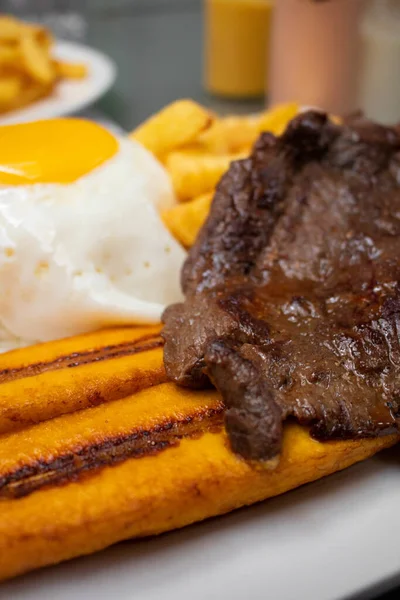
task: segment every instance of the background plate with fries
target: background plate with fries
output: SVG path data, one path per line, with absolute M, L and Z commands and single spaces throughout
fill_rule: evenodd
M 91 104 L 103 95 L 112 85 L 115 79 L 117 70 L 115 65 L 111 59 L 101 52 L 86 46 L 75 43 L 63 41 L 56 41 L 52 49 L 52 56 L 58 64 L 57 68 L 61 69 L 60 74 L 66 78 L 59 81 L 50 94 L 46 95 L 45 83 L 46 71 L 38 72 L 37 77 L 42 77 L 42 82 L 35 89 L 31 89 L 26 93 L 36 94 L 35 98 L 28 98 L 23 107 L 16 106 L 0 115 L 0 125 L 25 121 L 30 121 L 55 117 L 78 112 Z M 0 77 L 0 105 L 5 94 L 10 93 L 6 86 L 2 86 Z M 28 48 L 29 54 L 35 63 L 28 66 L 34 70 L 40 62 Z M 78 68 L 81 66 L 85 68 L 85 74 L 77 72 L 68 72 L 68 69 Z M 0 44 L 0 70 L 2 65 L 1 48 Z M 21 100 L 21 93 L 17 96 Z M 64 74 L 63 69 L 67 70 Z

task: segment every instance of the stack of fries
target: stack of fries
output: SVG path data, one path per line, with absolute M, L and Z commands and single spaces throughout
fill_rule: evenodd
M 65 78 L 81 78 L 86 76 L 87 70 L 85 65 L 77 63 L 67 63 L 52 58 L 53 39 L 50 32 L 42 26 L 25 23 L 8 16 L 0 16 L 0 113 L 20 108 L 50 94 L 59 80 Z
M 187 248 L 192 245 L 208 213 L 216 184 L 229 166 L 231 161 L 247 156 L 261 131 L 268 131 L 278 135 L 282 133 L 288 121 L 296 115 L 299 109 L 298 105 L 294 103 L 282 105 L 257 115 L 217 117 L 201 106 L 190 100 L 180 100 L 168 106 L 144 123 L 132 133 L 132 137 L 142 144 L 163 162 L 170 174 L 179 204 L 163 213 L 164 222 L 176 238 Z

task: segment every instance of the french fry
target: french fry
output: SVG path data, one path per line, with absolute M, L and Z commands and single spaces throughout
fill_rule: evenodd
M 252 146 L 262 131 L 269 131 L 276 135 L 281 134 L 287 124 L 299 111 L 298 104 L 290 103 L 275 107 L 257 115 L 241 116 L 232 116 L 216 119 L 206 131 L 199 133 L 192 142 L 179 150 L 169 153 L 165 158 L 164 162 L 170 174 L 177 198 L 183 203 L 164 212 L 162 216 L 165 223 L 175 237 L 187 248 L 193 244 L 199 230 L 206 219 L 211 202 L 211 194 L 219 180 L 229 167 L 231 161 L 248 155 Z
M 200 135 L 197 141 L 198 146 L 205 151 L 218 154 L 228 154 L 248 151 L 257 138 L 260 131 L 260 115 L 250 115 L 248 116 L 232 116 L 216 119 L 211 127 L 206 131 Z
M 15 65 L 19 62 L 20 56 L 19 51 L 16 45 L 3 44 L 2 45 L 0 41 L 0 67 L 3 71 L 4 69 L 10 66 L 15 68 Z M 0 75 L 0 81 L 3 77 L 3 75 Z
M 243 154 L 225 155 L 217 155 L 193 150 L 183 151 L 170 152 L 165 163 L 168 171 L 169 171 L 178 200 L 182 201 L 186 201 L 190 199 L 212 191 L 221 177 L 226 171 L 232 161 L 243 157 Z
M 179 204 L 169 209 L 165 210 L 162 214 L 163 221 L 170 231 L 181 243 L 186 248 L 192 247 L 199 231 L 208 215 L 213 196 L 213 192 L 210 192 L 193 199 L 193 200 Z
M 281 104 L 268 110 L 261 115 L 259 123 L 259 132 L 270 132 L 276 135 L 281 135 L 285 129 L 289 121 L 297 115 L 299 111 L 299 105 L 295 103 L 288 103 L 286 104 Z
M 55 60 L 53 63 L 56 73 L 57 77 L 61 78 L 74 79 L 81 79 L 86 77 L 88 72 L 87 66 L 82 63 L 72 63 Z
M 135 130 L 131 135 L 132 139 L 136 140 L 158 157 L 160 157 L 195 140 L 199 134 L 207 129 L 213 121 L 213 115 L 207 110 L 198 104 L 190 100 L 179 100 L 169 105 L 158 113 L 146 121 Z
M 37 82 L 22 80 L 20 91 L 14 98 L 3 104 L 0 104 L 0 112 L 4 112 L 21 108 L 30 104 L 37 100 L 50 94 L 53 88 L 53 85 L 45 86 Z
M 33 35 L 24 35 L 20 41 L 20 48 L 23 64 L 28 74 L 35 80 L 46 85 L 50 84 L 54 80 L 55 76 L 49 55 L 45 52 L 43 52 L 39 44 Z
M 21 90 L 21 79 L 16 75 L 8 75 L 0 78 L 0 107 L 4 104 L 8 104 L 14 102 L 18 96 Z
M 52 35 L 51 31 L 40 25 L 32 24 L 25 24 L 26 27 L 29 27 L 29 31 L 43 50 L 48 53 L 49 53 L 54 43 L 53 35 Z
M 292 103 L 280 105 L 264 112 L 252 115 L 233 115 L 215 119 L 211 127 L 203 133 L 199 135 L 195 142 L 190 148 L 218 154 L 222 154 L 244 152 L 249 152 L 259 135 L 263 131 L 269 131 L 277 135 L 281 134 L 290 119 L 296 115 L 299 109 L 297 104 Z
M 19 39 L 22 32 L 28 31 L 28 26 L 25 24 L 10 16 L 4 15 L 0 15 L 0 43 L 7 42 L 12 43 Z

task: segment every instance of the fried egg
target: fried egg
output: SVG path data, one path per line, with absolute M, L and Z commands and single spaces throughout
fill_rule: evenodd
M 174 203 L 174 196 L 169 176 L 160 163 L 142 146 L 128 138 L 116 136 L 98 124 L 80 119 L 49 120 L 0 127 L 0 346 L 3 350 L 23 345 L 65 337 L 113 325 L 158 322 L 165 305 L 180 300 L 179 274 L 185 253 L 162 223 L 158 212 Z

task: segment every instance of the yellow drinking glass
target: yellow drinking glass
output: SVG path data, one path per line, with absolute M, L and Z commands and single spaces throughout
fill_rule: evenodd
M 267 74 L 268 60 L 267 52 L 271 27 L 271 18 L 273 4 L 272 0 L 205 0 L 205 85 L 208 91 L 214 94 L 234 98 L 249 98 L 262 96 L 265 91 L 265 85 L 268 78 Z

